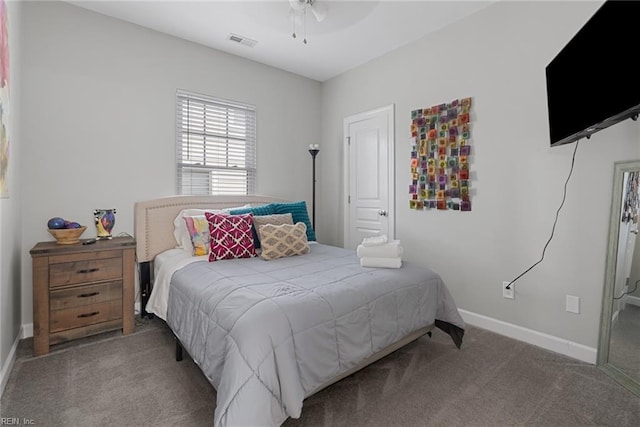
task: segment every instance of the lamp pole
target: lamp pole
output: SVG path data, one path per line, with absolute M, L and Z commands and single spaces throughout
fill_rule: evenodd
M 312 157 L 312 225 L 315 231 L 315 207 L 316 201 L 315 203 L 316 185 L 316 166 L 315 168 L 316 157 L 320 150 L 318 144 L 312 144 L 308 150 Z

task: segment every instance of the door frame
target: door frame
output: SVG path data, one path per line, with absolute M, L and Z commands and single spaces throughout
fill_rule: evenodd
M 391 240 L 395 238 L 395 104 L 390 104 L 378 108 L 346 117 L 343 121 L 343 172 L 344 176 L 343 191 L 343 247 L 345 247 L 350 231 L 349 199 L 350 175 L 350 159 L 348 135 L 348 126 L 352 123 L 383 112 L 387 112 L 388 140 L 388 163 L 387 167 L 388 171 L 388 217 L 389 229 L 388 238 Z

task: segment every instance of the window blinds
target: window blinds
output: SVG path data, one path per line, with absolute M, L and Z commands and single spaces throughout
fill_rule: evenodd
M 177 94 L 176 109 L 176 144 L 177 188 L 178 194 L 198 195 L 221 194 L 255 194 L 256 164 L 256 107 L 179 90 Z

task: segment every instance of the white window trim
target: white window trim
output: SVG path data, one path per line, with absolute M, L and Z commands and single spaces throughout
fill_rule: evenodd
M 176 96 L 176 185 L 177 194 L 203 195 L 212 194 L 237 194 L 244 195 L 255 194 L 256 186 L 256 111 L 255 106 L 177 89 Z

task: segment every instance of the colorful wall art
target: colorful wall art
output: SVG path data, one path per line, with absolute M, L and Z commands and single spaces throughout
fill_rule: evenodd
M 8 38 L 7 15 L 7 8 L 4 0 L 0 0 L 0 198 L 7 198 L 9 195 L 8 184 L 9 152 L 9 134 L 8 130 L 9 98 L 9 49 Z
M 411 111 L 411 159 L 410 163 L 412 182 L 409 187 L 410 200 L 409 207 L 416 210 L 429 209 L 465 211 L 471 211 L 469 158 L 471 154 L 471 133 L 470 120 L 471 98 L 464 98 L 428 108 Z

